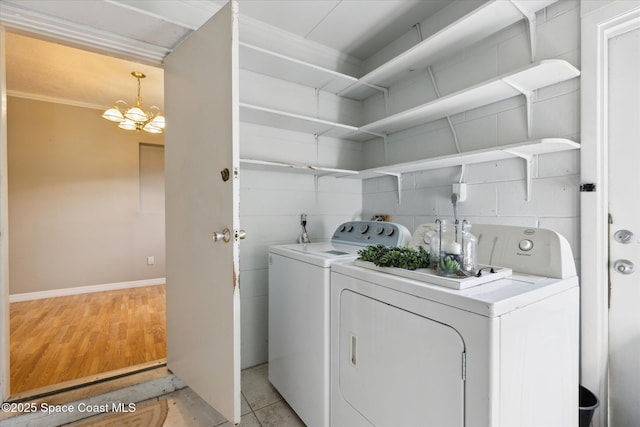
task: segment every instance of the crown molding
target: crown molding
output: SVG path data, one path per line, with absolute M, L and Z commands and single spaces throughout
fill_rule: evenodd
M 105 111 L 105 106 L 96 104 L 82 102 L 66 99 L 54 97 L 45 96 L 37 94 L 10 90 L 8 89 L 6 93 L 8 97 L 20 98 L 38 101 L 47 102 L 71 106 Z
M 82 25 L 73 23 L 27 9 L 21 8 L 13 4 L 0 3 L 0 21 L 5 28 L 11 31 L 28 35 L 37 35 L 51 41 L 60 42 L 94 52 L 124 59 L 156 66 L 161 66 L 166 55 L 171 52 L 171 49 L 158 46 L 106 32 Z

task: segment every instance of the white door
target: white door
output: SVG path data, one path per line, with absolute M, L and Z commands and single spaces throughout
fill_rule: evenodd
M 239 186 L 237 173 L 239 166 L 238 28 L 237 3 L 231 2 L 188 38 L 165 59 L 165 109 L 167 124 L 165 140 L 166 174 L 167 359 L 169 369 L 229 420 L 238 423 L 240 419 L 240 351 L 239 272 L 238 244 L 239 232 Z
M 640 417 L 640 331 L 640 270 L 640 227 L 640 22 L 636 21 L 634 25 L 624 29 L 622 33 L 609 39 L 608 53 L 609 57 L 608 77 L 609 167 L 610 257 L 609 261 L 610 293 L 609 328 L 609 426 L 625 426 L 638 425 Z

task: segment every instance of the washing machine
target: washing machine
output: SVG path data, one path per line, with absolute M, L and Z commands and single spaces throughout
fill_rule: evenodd
M 269 247 L 269 287 L 268 298 L 269 310 L 268 375 L 270 381 L 292 408 L 308 426 L 329 426 L 329 347 L 330 343 L 329 328 L 330 269 L 334 263 L 356 259 L 358 250 L 370 244 L 380 244 L 388 246 L 405 246 L 410 242 L 411 234 L 404 226 L 395 223 L 370 221 L 352 221 L 339 225 L 328 242 L 281 245 Z
M 427 269 L 413 271 L 377 268 L 372 264 L 360 261 L 336 264 L 331 273 L 331 426 L 419 426 L 423 427 L 468 426 L 489 427 L 578 426 L 579 288 L 572 253 L 566 239 L 552 230 L 491 225 L 475 225 L 471 231 L 478 239 L 478 262 L 494 268 L 483 269 L 480 277 L 454 279 L 444 278 Z M 412 245 L 421 244 L 431 227 L 425 224 L 414 232 Z

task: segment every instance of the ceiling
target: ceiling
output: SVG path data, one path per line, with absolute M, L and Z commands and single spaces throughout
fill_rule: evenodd
M 130 103 L 135 100 L 137 82 L 130 74 L 135 69 L 148 75 L 142 82 L 142 97 L 144 106 L 158 105 L 162 109 L 163 87 L 162 59 L 226 3 L 219 0 L 84 0 L 0 0 L 0 19 L 8 30 L 6 39 L 7 88 L 10 93 L 52 100 L 68 100 L 79 105 L 105 108 L 121 98 Z M 413 25 L 441 9 L 453 0 L 239 0 L 240 14 L 263 22 L 357 59 L 364 60 L 393 40 L 410 30 Z

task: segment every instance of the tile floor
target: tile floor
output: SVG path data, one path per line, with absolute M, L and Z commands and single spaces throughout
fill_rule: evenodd
M 268 365 L 264 364 L 242 371 L 241 381 L 242 397 L 242 411 L 241 426 L 254 427 L 264 427 L 268 426 L 289 427 L 306 426 L 293 411 L 268 381 Z M 189 388 L 185 388 L 155 399 L 166 399 L 168 404 L 168 413 L 164 427 L 190 427 L 233 426 L 225 418 L 207 404 Z

